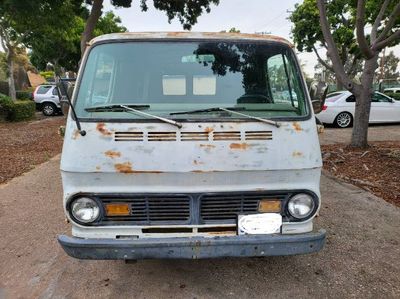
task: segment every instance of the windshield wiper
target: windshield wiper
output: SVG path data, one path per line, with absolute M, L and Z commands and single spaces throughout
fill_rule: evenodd
M 229 112 L 229 113 L 238 115 L 263 122 L 268 124 L 273 125 L 279 128 L 281 126 L 278 122 L 250 115 L 241 113 L 236 111 L 237 110 L 246 110 L 245 107 L 239 107 L 227 108 L 219 107 L 215 107 L 213 108 L 206 109 L 187 111 L 170 113 L 170 115 L 183 114 L 192 114 L 208 112 L 221 111 Z
M 131 112 L 153 118 L 157 119 L 162 121 L 173 125 L 179 128 L 182 128 L 182 124 L 173 120 L 172 120 L 158 116 L 140 111 L 140 110 L 135 109 L 128 106 L 122 105 L 117 105 L 125 109 L 126 112 Z
M 117 112 L 122 112 L 127 110 L 121 106 L 123 105 L 119 105 L 113 104 L 111 105 L 109 105 L 97 106 L 85 108 L 85 111 L 90 112 L 110 112 L 108 111 Z M 133 108 L 138 110 L 142 110 L 149 109 L 150 107 L 150 105 L 125 105 L 128 107 Z
M 170 113 L 170 115 L 188 114 L 195 114 L 200 113 L 213 112 L 222 111 L 222 108 L 218 107 L 215 107 L 211 108 L 203 109 L 186 111 L 174 112 Z M 228 109 L 232 111 L 235 110 L 247 110 L 243 107 L 230 107 L 224 109 Z

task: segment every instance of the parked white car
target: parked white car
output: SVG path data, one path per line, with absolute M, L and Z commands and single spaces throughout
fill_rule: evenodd
M 328 124 L 333 124 L 342 128 L 348 127 L 352 125 L 355 112 L 355 99 L 354 95 L 347 91 L 337 92 L 328 95 L 322 111 L 315 116 L 322 122 Z M 369 123 L 383 123 L 400 122 L 400 102 L 393 99 L 385 94 L 378 92 L 374 92 L 371 105 L 371 109 Z
M 400 95 L 400 87 L 395 87 L 397 88 L 387 88 L 383 91 L 386 93 L 397 93 L 395 94 L 399 93 Z
M 58 93 L 58 91 L 55 84 L 44 84 L 39 86 L 35 90 L 33 94 L 34 100 L 38 108 L 42 111 L 44 115 L 49 116 L 55 115 L 55 114 L 59 113 L 61 108 Z

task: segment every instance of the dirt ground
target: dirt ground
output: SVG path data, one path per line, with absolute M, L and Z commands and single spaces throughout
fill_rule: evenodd
M 400 298 L 400 209 L 358 188 L 325 176 L 321 179 L 321 189 L 323 201 L 320 216 L 316 220 L 316 229 L 324 227 L 327 231 L 327 243 L 321 252 L 309 255 L 286 257 L 203 260 L 148 260 L 126 265 L 121 261 L 87 261 L 70 258 L 63 251 L 56 241 L 57 234 L 70 234 L 70 226 L 64 220 L 59 168 L 59 155 L 28 173 L 0 186 L 0 297 L 11 298 L 253 298 L 257 297 L 268 298 Z
M 396 142 L 371 142 L 369 148 L 362 150 L 349 147 L 342 144 L 330 145 L 322 145 L 322 151 L 324 164 L 324 168 L 336 177 L 358 186 L 400 207 L 400 141 Z
M 58 128 L 65 123 L 65 119 L 60 116 L 47 118 L 43 118 L 41 113 L 37 114 L 38 119 L 29 122 L 7 123 L 0 123 L 0 151 L 1 155 L 0 172 L 0 184 L 5 182 L 23 173 L 32 169 L 36 166 L 48 160 L 61 152 L 62 144 L 62 139 L 58 133 Z

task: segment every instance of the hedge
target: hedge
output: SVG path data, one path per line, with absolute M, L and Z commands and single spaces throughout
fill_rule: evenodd
M 20 121 L 32 119 L 35 115 L 35 102 L 28 100 L 20 100 L 13 102 L 8 96 L 0 96 L 0 108 L 1 112 L 5 115 L 6 120 L 11 121 Z
M 33 98 L 33 93 L 30 91 L 16 91 L 16 95 L 17 99 L 24 100 L 29 100 L 27 99 L 32 100 Z
M 386 95 L 393 98 L 394 99 L 398 101 L 400 101 L 400 93 L 386 92 L 385 93 Z

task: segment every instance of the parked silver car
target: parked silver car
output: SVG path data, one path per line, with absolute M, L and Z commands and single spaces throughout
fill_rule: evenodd
M 42 111 L 44 115 L 49 116 L 55 115 L 61 111 L 61 108 L 59 99 L 58 90 L 55 84 L 45 84 L 38 86 L 35 90 L 33 94 L 34 100 L 38 108 Z

